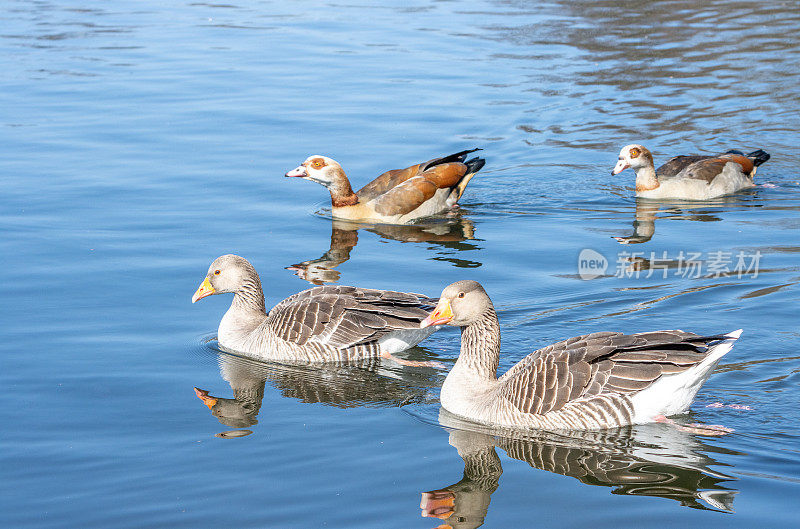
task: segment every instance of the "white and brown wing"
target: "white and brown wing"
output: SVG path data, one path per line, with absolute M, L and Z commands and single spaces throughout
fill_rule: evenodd
M 647 388 L 663 375 L 681 372 L 701 362 L 706 357 L 709 343 L 721 340 L 720 336 L 705 337 L 675 330 L 628 335 L 614 332 L 601 332 L 571 338 L 536 351 L 511 368 L 500 380 L 500 395 L 522 413 L 541 414 L 559 410 L 569 403 L 578 399 L 604 394 L 631 394 Z

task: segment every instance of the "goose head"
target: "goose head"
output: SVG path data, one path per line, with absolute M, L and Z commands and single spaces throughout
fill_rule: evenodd
M 228 254 L 216 258 L 209 267 L 206 277 L 196 291 L 192 298 L 192 303 L 210 295 L 239 292 L 245 285 L 254 281 L 260 286 L 258 275 L 253 266 L 244 258 L 237 255 Z
M 641 168 L 653 165 L 653 160 L 651 152 L 646 148 L 641 145 L 635 144 L 631 144 L 622 148 L 619 155 L 617 163 L 611 174 L 616 175 L 628 168 L 631 168 L 636 171 Z
M 331 158 L 319 155 L 311 155 L 301 165 L 285 174 L 286 177 L 297 177 L 318 183 L 330 189 L 336 185 L 341 181 L 342 177 L 346 179 L 345 174 L 340 164 Z
M 451 326 L 466 327 L 479 320 L 489 310 L 493 308 L 491 300 L 480 283 L 470 280 L 463 280 L 451 284 L 443 290 L 436 308 L 426 319 L 421 322 L 420 327 L 424 328 L 429 326 L 446 324 Z

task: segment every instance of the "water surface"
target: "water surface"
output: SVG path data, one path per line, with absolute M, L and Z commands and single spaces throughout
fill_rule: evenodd
M 413 527 L 542 526 L 567 527 L 638 525 L 785 527 L 796 523 L 800 476 L 798 286 L 800 279 L 800 104 L 800 12 L 793 4 L 722 0 L 713 2 L 507 2 L 489 1 L 345 4 L 312 2 L 154 3 L 7 2 L 0 38 L 3 205 L 0 212 L 4 313 L 2 352 L 3 413 L 3 525 L 11 527 Z M 686 421 L 726 425 L 736 432 L 722 437 L 695 436 L 658 424 L 593 434 L 505 436 L 467 429 L 439 414 L 438 393 L 445 372 L 376 363 L 365 367 L 294 368 L 256 363 L 218 352 L 211 339 L 229 300 L 221 296 L 189 304 L 213 257 L 232 252 L 249 258 L 261 274 L 269 305 L 313 283 L 330 282 L 437 294 L 449 282 L 470 277 L 483 283 L 497 305 L 503 332 L 501 372 L 541 345 L 589 331 L 677 328 L 707 333 L 744 329 L 743 337 L 699 394 Z M 471 183 L 457 215 L 406 228 L 335 223 L 325 216 L 325 189 L 281 176 L 313 153 L 338 159 L 358 187 L 382 171 L 477 145 L 489 163 Z M 645 143 L 660 162 L 675 154 L 763 148 L 773 156 L 758 172 L 756 190 L 705 203 L 637 203 L 632 197 L 632 172 L 609 177 L 621 145 Z M 459 352 L 456 331 L 439 332 L 406 356 L 452 363 Z M 607 270 L 594 280 L 581 280 L 577 255 L 588 247 L 608 259 Z M 758 271 L 736 270 L 738 255 L 750 262 L 758 255 Z M 207 409 L 194 386 L 218 401 Z M 232 430 L 250 430 L 244 437 L 216 437 Z M 697 270 L 685 274 L 689 254 Z

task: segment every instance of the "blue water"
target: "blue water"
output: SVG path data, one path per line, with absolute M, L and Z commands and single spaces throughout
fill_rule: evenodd
M 797 523 L 800 488 L 800 336 L 797 324 L 800 236 L 800 12 L 795 5 L 725 0 L 704 3 L 548 2 L 284 3 L 30 2 L 6 1 L 0 32 L 1 233 L 3 322 L 0 524 L 9 527 L 391 527 L 621 526 L 787 527 Z M 483 282 L 498 308 L 503 334 L 501 372 L 541 345 L 589 331 L 676 328 L 707 333 L 744 329 L 743 336 L 699 394 L 685 422 L 720 424 L 736 431 L 720 437 L 689 434 L 659 423 L 595 435 L 507 437 L 464 430 L 439 413 L 438 390 L 446 371 L 376 364 L 370 368 L 296 368 L 256 363 L 218 352 L 212 336 L 230 300 L 220 296 L 189 303 L 212 258 L 225 253 L 243 254 L 259 269 L 269 305 L 318 281 L 438 294 L 451 281 L 468 278 Z M 487 165 L 469 186 L 459 215 L 405 228 L 336 224 L 326 217 L 324 188 L 282 176 L 312 153 L 333 156 L 359 186 L 383 171 L 474 146 L 483 147 Z M 660 162 L 677 153 L 764 148 L 773 158 L 759 169 L 756 190 L 707 203 L 636 204 L 630 171 L 610 177 L 621 145 L 646 144 Z M 459 350 L 456 331 L 439 332 L 405 356 L 453 364 Z M 607 271 L 593 280 L 580 279 L 577 254 L 588 247 L 606 257 Z M 679 275 L 680 252 L 697 254 L 700 275 Z M 736 273 L 736 255 L 758 260 L 758 273 Z M 211 411 L 195 396 L 194 386 L 220 398 L 221 406 Z M 433 512 L 425 493 L 444 489 L 442 510 Z M 728 270 L 713 271 L 721 251 Z

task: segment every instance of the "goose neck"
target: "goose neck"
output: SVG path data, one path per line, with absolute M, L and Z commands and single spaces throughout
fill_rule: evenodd
M 457 364 L 460 368 L 467 368 L 473 375 L 487 379 L 496 380 L 499 361 L 501 339 L 499 322 L 494 308 L 489 308 L 479 319 L 468 326 L 462 328 L 461 337 L 461 349 Z
M 232 304 L 232 309 L 242 313 L 254 313 L 262 316 L 266 314 L 265 303 L 262 287 L 257 275 L 254 277 L 249 277 L 245 279 L 239 289 L 236 290 Z
M 636 191 L 645 191 L 654 189 L 660 186 L 653 164 L 647 164 L 647 165 L 636 168 Z
M 339 169 L 334 173 L 334 177 L 332 183 L 328 187 L 331 197 L 331 202 L 333 207 L 353 206 L 359 202 L 358 196 L 353 191 L 349 180 L 343 170 Z

